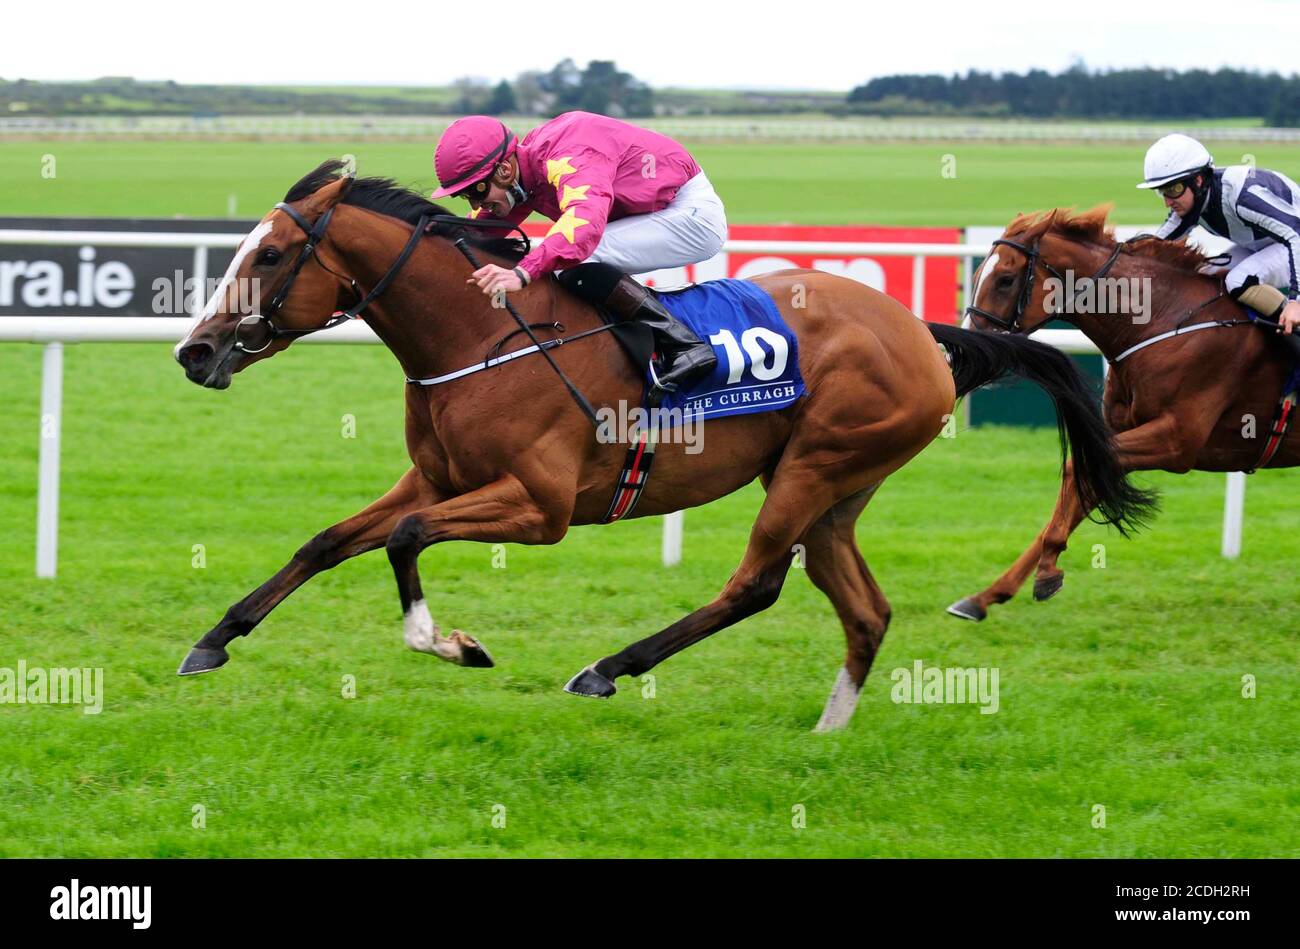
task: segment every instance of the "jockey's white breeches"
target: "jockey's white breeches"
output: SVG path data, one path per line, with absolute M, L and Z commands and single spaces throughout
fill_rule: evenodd
M 683 184 L 667 207 L 658 211 L 624 218 L 607 224 L 601 239 L 588 261 L 606 263 L 628 274 L 640 274 L 664 268 L 680 267 L 709 259 L 720 251 L 727 236 L 727 225 L 724 206 L 705 174 L 701 172 Z
M 1226 251 L 1231 257 L 1226 265 L 1214 268 L 1214 272 L 1227 271 L 1224 279 L 1227 290 L 1232 292 L 1242 287 L 1249 277 L 1256 276 L 1260 284 L 1276 287 L 1286 292 L 1290 285 L 1289 249 L 1285 244 L 1270 240 L 1264 240 L 1243 244 L 1234 244 Z

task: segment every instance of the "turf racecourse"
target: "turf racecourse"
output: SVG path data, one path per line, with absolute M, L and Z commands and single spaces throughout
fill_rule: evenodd
M 564 695 L 561 684 L 586 663 L 668 623 L 712 597 L 737 563 L 762 493 L 754 486 L 686 517 L 686 562 L 670 572 L 658 566 L 658 520 L 576 529 L 554 549 L 445 544 L 420 560 L 435 617 L 481 637 L 499 662 L 495 670 L 462 670 L 405 650 L 392 575 L 382 553 L 359 558 L 311 582 L 233 649 L 228 667 L 191 681 L 172 674 L 184 651 L 238 597 L 270 575 L 311 534 L 372 500 L 403 471 L 400 370 L 380 348 L 300 347 L 240 375 L 227 393 L 204 392 L 186 382 L 162 345 L 68 347 L 60 579 L 32 578 L 40 358 L 38 347 L 0 346 L 0 665 L 103 667 L 105 699 L 99 716 L 68 706 L 0 706 L 0 856 L 526 855 L 1013 856 L 1268 856 L 1300 854 L 1299 663 L 1293 593 L 1300 532 L 1291 472 L 1264 472 L 1249 479 L 1244 556 L 1230 564 L 1218 556 L 1223 476 L 1142 476 L 1164 494 L 1155 528 L 1131 541 L 1086 524 L 1062 559 L 1067 585 L 1050 604 L 1017 599 L 980 626 L 949 619 L 941 608 L 995 577 L 1037 532 L 1056 495 L 1054 434 L 986 428 L 940 440 L 886 484 L 860 523 L 859 544 L 894 606 L 894 620 L 852 725 L 838 735 L 809 734 L 842 657 L 843 637 L 829 603 L 795 570 L 777 606 L 682 653 L 604 703 Z M 1150 220 L 1149 206 L 1131 201 L 1132 162 L 1096 149 L 1105 173 L 1054 201 L 1024 156 L 983 187 L 958 146 L 959 179 L 942 181 L 934 149 L 898 146 L 857 156 L 866 171 L 900 167 L 895 188 L 850 181 L 856 212 L 820 188 L 776 187 L 794 174 L 763 147 L 747 162 L 718 153 L 734 219 L 994 224 L 1019 208 L 1120 198 L 1125 220 Z M 153 146 L 147 161 L 130 146 L 52 145 L 34 148 L 60 155 L 60 196 L 10 177 L 28 146 L 0 146 L 1 213 L 221 213 L 220 164 L 242 194 L 270 203 L 305 166 L 338 146 Z M 893 703 L 889 673 L 914 663 L 999 669 L 999 709 Z M 373 170 L 426 180 L 423 160 L 377 151 Z M 830 146 L 810 156 L 848 174 L 855 158 Z M 1090 153 L 1064 149 L 1055 157 L 1081 168 Z M 1242 698 L 1242 676 L 1254 676 L 1258 697 Z M 343 438 L 343 416 L 354 416 L 356 438 Z
M 1018 212 L 1057 206 L 1087 207 L 1111 201 L 1120 223 L 1151 224 L 1164 218 L 1160 203 L 1151 193 L 1137 190 L 1143 147 L 1112 143 L 1056 145 L 965 142 L 895 143 L 752 143 L 691 145 L 727 205 L 729 219 L 736 223 L 938 225 L 1005 224 Z M 225 216 L 233 192 L 239 217 L 259 218 L 293 183 L 323 159 L 354 154 L 360 175 L 388 175 L 409 186 L 432 187 L 431 146 L 411 143 L 322 142 L 0 142 L 0 214 L 150 216 Z M 1260 165 L 1300 176 L 1300 145 L 1214 143 L 1211 150 L 1222 165 L 1252 157 Z M 54 157 L 54 178 L 43 176 L 46 154 Z

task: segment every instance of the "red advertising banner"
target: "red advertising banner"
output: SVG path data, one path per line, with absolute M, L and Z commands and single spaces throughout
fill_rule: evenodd
M 913 256 L 869 256 L 850 253 L 782 253 L 721 253 L 699 265 L 656 271 L 645 279 L 646 284 L 665 288 L 722 277 L 745 278 L 780 269 L 796 267 L 811 268 L 856 279 L 890 295 L 912 310 L 915 298 Z M 963 239 L 960 228 L 761 225 L 731 225 L 729 235 L 732 240 L 771 241 L 926 243 L 957 244 Z M 960 286 L 960 258 L 926 258 L 924 264 L 923 317 L 932 322 L 957 323 L 957 302 Z M 543 221 L 525 224 L 524 231 L 535 239 L 544 236 L 549 225 Z

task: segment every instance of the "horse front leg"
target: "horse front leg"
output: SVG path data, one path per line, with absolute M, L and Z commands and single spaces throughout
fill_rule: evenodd
M 664 629 L 586 667 L 569 680 L 564 691 L 577 695 L 606 698 L 616 693 L 615 679 L 624 676 L 639 676 L 680 651 L 773 605 L 777 601 L 794 555 L 794 544 L 835 500 L 836 486 L 819 480 L 819 473 L 798 461 L 781 462 L 753 528 L 742 561 L 718 597 Z
M 426 507 L 437 500 L 437 494 L 424 476 L 413 467 L 405 473 L 389 492 L 355 515 L 319 533 L 297 551 L 289 562 L 271 578 L 228 609 L 222 620 L 196 643 L 178 669 L 178 675 L 193 675 L 214 670 L 227 662 L 229 657 L 225 647 L 234 638 L 248 634 L 281 602 L 310 578 L 351 558 L 384 545 L 395 525 L 411 511 Z
M 1088 514 L 1078 497 L 1071 463 L 1067 462 L 1056 506 L 1051 519 L 1031 545 L 1001 577 L 981 593 L 960 600 L 948 607 L 948 613 L 963 619 L 978 621 L 986 619 L 988 607 L 1010 600 L 1036 569 L 1034 593 L 1035 600 L 1046 600 L 1060 591 L 1065 574 L 1056 564 L 1072 533 Z M 1190 470 L 1205 433 L 1199 432 L 1189 435 L 1174 416 L 1166 415 L 1144 425 L 1118 433 L 1115 438 L 1117 455 L 1125 471 L 1164 469 L 1179 472 Z
M 1068 461 L 1051 520 L 1019 558 L 991 585 L 979 594 L 959 600 L 947 608 L 948 613 L 959 618 L 980 622 L 987 617 L 987 610 L 991 605 L 1006 602 L 1016 594 L 1040 561 L 1043 551 L 1044 539 L 1053 525 L 1060 523 L 1063 507 L 1068 504 L 1075 489 L 1071 469 Z M 1076 522 L 1066 532 L 1072 531 Z
M 1190 433 L 1171 415 L 1134 429 L 1121 432 L 1115 438 L 1117 454 L 1125 471 L 1161 469 L 1181 473 L 1192 470 L 1199 451 L 1209 434 L 1209 427 L 1202 424 L 1202 430 Z M 1066 484 L 1070 489 L 1071 509 L 1062 513 L 1059 504 L 1057 514 L 1041 536 L 1041 547 L 1034 588 L 1034 598 L 1041 601 L 1049 598 L 1061 589 L 1064 574 L 1057 565 L 1058 558 L 1066 548 L 1069 536 L 1087 514 L 1073 489 L 1072 470 L 1067 466 L 1062 495 L 1064 500 Z M 1214 419 L 1213 413 L 1203 410 L 1200 417 Z
M 481 488 L 407 514 L 398 523 L 387 540 L 387 552 L 395 574 L 404 620 L 404 637 L 408 647 L 466 667 L 490 667 L 495 663 L 477 639 L 457 629 L 444 637 L 431 616 L 425 600 L 418 569 L 418 555 L 430 545 L 453 540 L 468 540 L 491 543 L 554 544 L 566 534 L 572 509 L 572 496 L 566 504 L 559 495 L 548 502 L 536 500 L 519 479 L 511 474 Z

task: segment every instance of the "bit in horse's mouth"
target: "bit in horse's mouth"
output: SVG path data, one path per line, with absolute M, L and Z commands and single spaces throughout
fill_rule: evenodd
M 189 380 L 206 388 L 224 389 L 229 387 L 232 374 L 231 367 L 236 351 L 232 343 L 219 358 L 211 357 L 204 361 L 211 364 L 212 368 L 204 374 L 201 369 L 185 367 L 186 376 Z M 210 346 L 205 342 L 202 346 Z
M 233 373 L 231 368 L 237 353 L 232 343 L 203 382 L 203 387 L 224 390 L 230 386 Z

